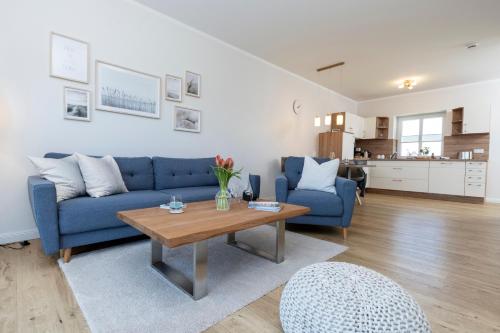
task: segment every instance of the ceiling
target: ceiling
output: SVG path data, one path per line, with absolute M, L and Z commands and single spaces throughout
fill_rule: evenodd
M 415 78 L 419 84 L 412 91 L 425 90 L 486 80 L 500 78 L 500 0 L 265 0 L 137 0 L 173 18 L 297 74 L 356 100 L 360 101 L 409 92 L 397 88 L 397 80 Z M 345 60 L 346 65 L 317 74 L 316 68 Z M 465 48 L 465 44 L 471 41 L 479 41 L 479 47 L 470 50 Z

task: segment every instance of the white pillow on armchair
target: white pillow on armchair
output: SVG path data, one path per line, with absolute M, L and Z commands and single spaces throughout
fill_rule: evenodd
M 325 162 L 320 164 L 312 158 L 306 155 L 304 159 L 304 164 L 300 180 L 296 188 L 297 189 L 322 191 L 336 194 L 335 181 L 338 172 L 340 160 L 338 159 Z

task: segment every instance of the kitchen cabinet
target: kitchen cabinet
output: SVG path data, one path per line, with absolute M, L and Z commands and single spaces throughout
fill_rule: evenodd
M 362 139 L 375 139 L 376 137 L 376 117 L 370 117 L 364 119 L 364 128 L 363 135 Z
M 473 197 L 485 197 L 486 187 L 486 181 L 487 163 L 478 161 L 466 161 L 465 176 L 465 195 Z
M 447 113 L 447 122 L 449 123 L 451 117 L 451 135 L 471 134 L 480 133 L 489 133 L 490 129 L 491 115 L 491 105 L 485 103 L 483 104 L 479 104 L 456 108 Z M 449 133 L 450 131 L 446 125 L 445 128 L 445 133 Z
M 464 108 L 463 117 L 463 134 L 482 133 L 488 133 L 490 130 L 491 105 L 487 104 L 479 104 L 471 106 Z
M 464 196 L 465 168 L 464 162 L 458 161 L 459 162 L 451 161 L 431 161 L 429 171 L 429 193 L 456 195 Z
M 353 134 L 355 138 L 363 138 L 363 134 L 365 127 L 365 123 L 364 118 L 352 113 L 346 112 L 345 115 L 345 123 L 344 132 L 348 132 Z
M 370 170 L 370 187 L 382 189 L 393 190 L 417 192 L 428 192 L 429 180 L 429 161 L 409 161 L 385 160 L 383 161 L 369 161 L 369 164 L 376 166 Z
M 484 198 L 486 189 L 487 162 L 483 161 L 451 161 L 443 160 L 423 161 L 401 160 L 375 160 L 367 163 L 376 166 L 370 169 L 369 180 L 369 184 L 367 187 L 380 189 L 438 194 Z

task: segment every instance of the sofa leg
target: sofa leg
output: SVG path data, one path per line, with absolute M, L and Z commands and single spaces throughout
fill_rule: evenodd
M 68 263 L 71 259 L 71 254 L 72 250 L 71 248 L 67 248 L 63 250 L 63 259 L 64 263 Z
M 342 228 L 342 233 L 344 241 L 345 240 L 347 240 L 348 230 L 347 228 Z

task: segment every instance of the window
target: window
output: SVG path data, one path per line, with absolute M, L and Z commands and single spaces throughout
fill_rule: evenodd
M 398 151 L 401 156 L 414 156 L 419 155 L 420 150 L 427 148 L 429 149 L 429 155 L 441 156 L 442 152 L 443 132 L 443 128 L 445 112 L 439 112 L 441 113 L 426 114 L 404 117 L 398 117 L 398 137 L 399 147 Z

